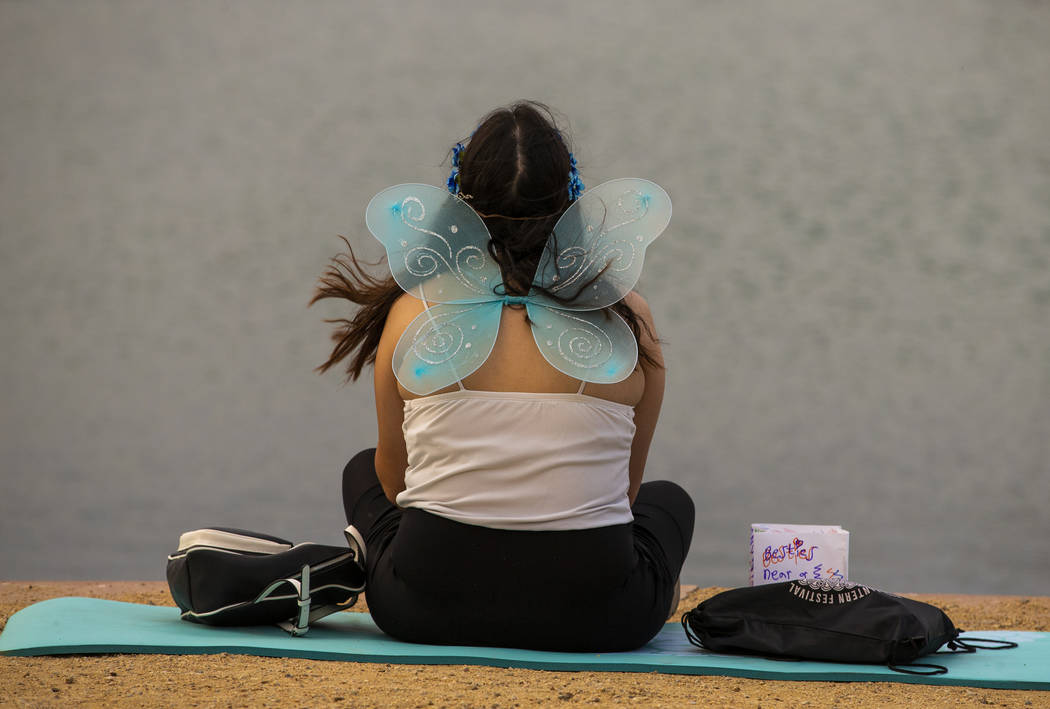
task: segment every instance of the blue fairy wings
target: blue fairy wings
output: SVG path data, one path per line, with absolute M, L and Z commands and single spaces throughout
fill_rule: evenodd
M 618 314 L 603 309 L 619 301 L 634 288 L 641 271 L 646 247 L 665 230 L 671 215 L 671 201 L 663 189 L 648 180 L 629 178 L 609 181 L 587 191 L 566 210 L 553 229 L 527 296 L 505 296 L 499 267 L 487 249 L 491 238 L 482 220 L 465 201 L 441 188 L 422 184 L 402 184 L 377 193 L 366 209 L 366 226 L 385 248 L 393 277 L 406 292 L 425 301 L 429 307 L 408 326 L 394 350 L 393 367 L 395 375 L 404 388 L 422 397 L 453 384 L 477 370 L 488 357 L 497 338 L 503 304 L 524 304 L 538 349 L 552 366 L 575 378 L 594 383 L 614 383 L 629 376 L 637 362 L 637 343 L 631 329 Z

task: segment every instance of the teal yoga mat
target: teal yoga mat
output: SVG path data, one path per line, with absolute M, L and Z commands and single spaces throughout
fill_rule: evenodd
M 328 660 L 414 664 L 463 664 L 565 671 L 659 672 L 677 674 L 717 675 L 786 680 L 881 681 L 1014 689 L 1050 689 L 1050 632 L 992 631 L 974 632 L 975 636 L 1009 640 L 1020 643 L 1016 649 L 938 656 L 932 660 L 949 668 L 948 675 L 918 676 L 896 673 L 882 666 L 776 660 L 712 653 L 691 646 L 679 624 L 669 623 L 649 645 L 632 652 L 602 653 L 560 653 L 498 648 L 420 645 L 400 642 L 385 636 L 365 613 L 337 613 L 317 623 L 305 637 L 296 638 L 275 627 L 217 628 L 180 621 L 178 609 L 85 598 L 61 598 L 39 602 L 12 615 L 0 637 L 0 654 L 21 656 L 107 653 L 204 654 L 229 653 Z

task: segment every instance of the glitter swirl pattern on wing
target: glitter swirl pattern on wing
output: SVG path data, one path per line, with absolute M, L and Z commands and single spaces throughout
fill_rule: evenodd
M 455 262 L 456 266 L 455 272 L 458 276 L 458 280 L 475 292 L 481 294 L 492 294 L 491 292 L 465 275 L 466 269 L 482 271 L 488 267 L 487 254 L 481 247 L 473 245 L 463 246 L 457 253 Z M 485 277 L 481 276 L 484 282 Z
M 649 210 L 649 202 L 639 191 L 631 189 L 625 192 L 616 201 L 616 206 L 625 218 L 622 222 L 595 230 L 595 225 L 588 225 L 585 230 L 596 234 L 585 246 L 576 245 L 567 247 L 559 252 L 556 260 L 557 272 L 568 271 L 568 276 L 554 277 L 557 282 L 548 286 L 553 293 L 584 282 L 607 266 L 609 271 L 623 272 L 633 267 L 637 253 L 635 244 L 625 236 L 609 238 L 611 233 L 644 219 Z
M 558 311 L 559 316 L 574 321 L 557 335 L 557 350 L 566 361 L 577 367 L 588 369 L 599 367 L 605 364 L 612 355 L 612 340 L 606 332 L 594 324 L 563 311 Z
M 402 201 L 399 211 L 402 223 L 408 228 L 437 240 L 443 247 L 442 251 L 431 245 L 415 245 L 404 254 L 405 269 L 412 275 L 418 278 L 425 278 L 443 273 L 450 273 L 463 286 L 474 293 L 486 294 L 487 290 L 472 279 L 464 272 L 464 267 L 479 271 L 487 267 L 487 256 L 484 250 L 475 245 L 467 245 L 462 247 L 453 255 L 453 245 L 443 235 L 418 225 L 426 219 L 426 207 L 418 197 L 409 196 Z M 459 230 L 452 224 L 453 233 Z
M 435 315 L 417 329 L 413 335 L 410 347 L 413 354 L 419 359 L 429 365 L 441 365 L 453 359 L 463 348 L 465 333 L 455 319 L 470 309 L 464 308 Z

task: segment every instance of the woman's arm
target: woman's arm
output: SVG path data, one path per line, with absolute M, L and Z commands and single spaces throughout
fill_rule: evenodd
M 636 430 L 632 444 L 629 466 L 629 484 L 628 495 L 630 503 L 633 504 L 643 479 L 648 452 L 656 426 L 662 403 L 665 381 L 665 372 L 662 354 L 656 335 L 651 312 L 646 301 L 635 292 L 630 292 L 625 300 L 632 310 L 647 327 L 641 327 L 640 342 L 652 355 L 659 366 L 653 366 L 640 359 L 639 364 L 644 374 L 644 389 L 642 397 L 636 405 L 634 418 Z
M 394 303 L 389 312 L 377 350 L 374 373 L 375 398 L 378 428 L 378 439 L 375 457 L 375 466 L 378 478 L 388 499 L 393 503 L 397 494 L 405 489 L 404 477 L 408 462 L 406 446 L 403 433 L 404 402 L 400 394 L 392 367 L 393 353 L 401 334 L 422 308 L 421 301 L 404 294 Z

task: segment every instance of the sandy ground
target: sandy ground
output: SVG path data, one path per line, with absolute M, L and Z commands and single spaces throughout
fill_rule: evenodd
M 965 706 L 1050 707 L 1050 692 L 993 690 L 882 683 L 788 682 L 715 677 L 620 673 L 550 672 L 465 666 L 425 666 L 331 662 L 229 655 L 207 656 L 111 655 L 0 659 L 0 706 L 220 706 L 314 706 L 503 707 L 580 704 L 678 707 L 684 705 L 765 707 L 814 706 Z M 935 595 L 911 595 L 942 607 L 960 628 L 1050 630 L 1050 597 Z M 46 598 L 75 595 L 162 605 L 173 605 L 164 582 L 0 582 L 0 624 L 21 607 Z M 722 589 L 686 587 L 679 614 Z M 366 610 L 362 601 L 354 610 Z

